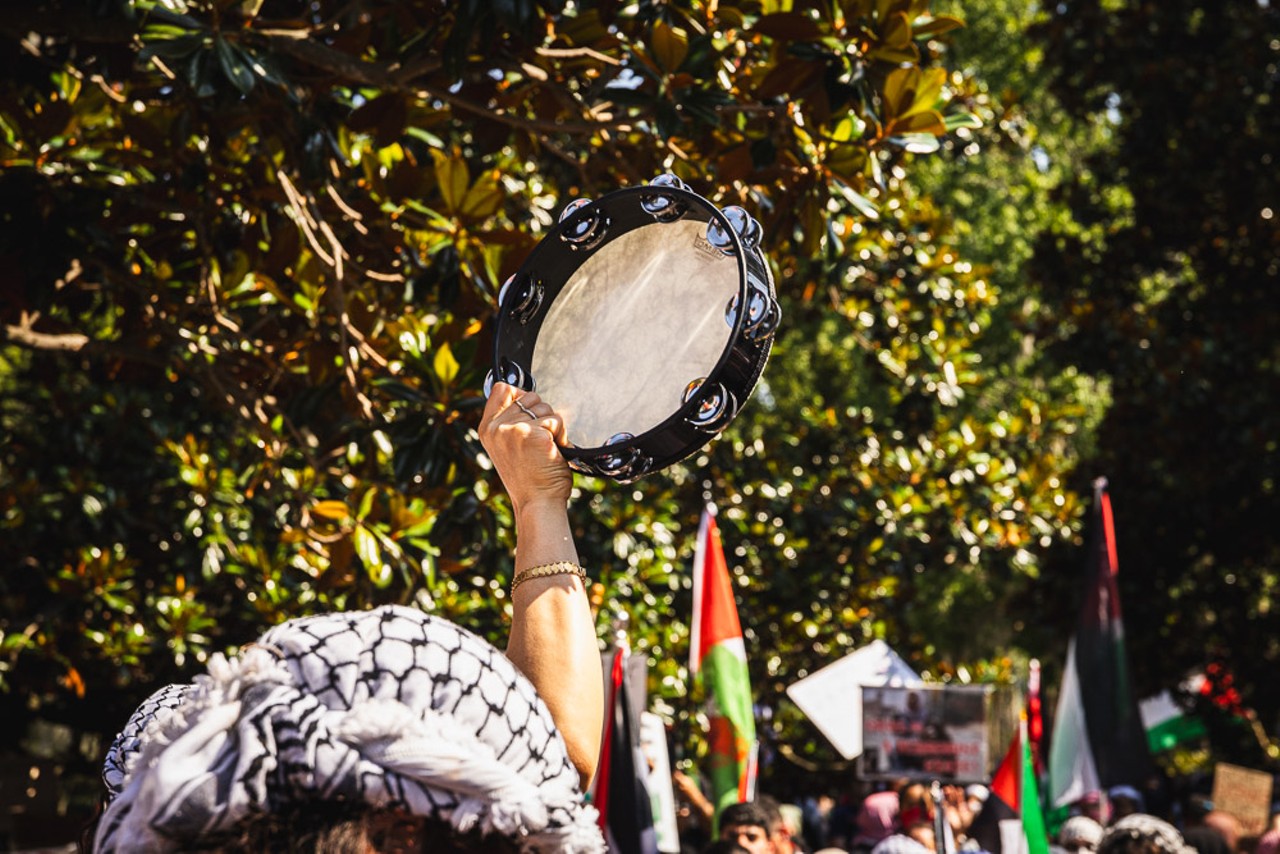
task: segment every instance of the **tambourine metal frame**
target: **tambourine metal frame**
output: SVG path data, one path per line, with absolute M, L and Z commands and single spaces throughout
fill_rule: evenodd
M 620 189 L 593 201 L 578 199 L 565 207 L 556 226 L 533 250 L 519 271 L 506 282 L 500 292 L 492 368 L 486 380 L 486 395 L 496 378 L 527 391 L 537 391 L 537 383 L 530 371 L 540 328 L 557 296 L 586 260 L 621 236 L 644 226 L 694 219 L 707 222 L 707 240 L 700 250 L 719 252 L 737 261 L 738 290 L 726 307 L 725 320 L 732 332 L 713 369 L 704 377 L 690 377 L 669 418 L 637 435 L 622 432 L 596 447 L 561 446 L 568 464 L 578 472 L 629 482 L 689 457 L 708 443 L 735 417 L 762 374 L 781 315 L 769 267 L 759 248 L 760 226 L 744 209 L 734 206 L 721 210 L 668 173 L 648 185 Z

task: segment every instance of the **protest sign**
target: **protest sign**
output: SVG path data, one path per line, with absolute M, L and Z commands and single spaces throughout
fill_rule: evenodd
M 999 742 L 992 736 L 1007 729 L 1007 716 L 996 702 L 996 694 L 990 686 L 892 686 L 862 688 L 863 742 L 863 759 L 859 767 L 863 779 L 894 779 L 903 777 L 959 783 L 985 782 L 990 779 L 995 760 L 989 745 Z
M 1241 823 L 1245 836 L 1258 836 L 1266 829 L 1271 804 L 1273 777 L 1267 773 L 1220 762 L 1215 765 L 1212 799 L 1215 810 L 1223 811 L 1237 818 Z

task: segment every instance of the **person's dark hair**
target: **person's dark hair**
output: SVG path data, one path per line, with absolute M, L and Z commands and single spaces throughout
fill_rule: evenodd
M 483 838 L 474 832 L 461 836 L 446 823 L 394 811 L 373 809 L 368 804 L 346 800 L 330 800 L 297 804 L 272 812 L 257 813 L 245 819 L 230 832 L 180 840 L 183 851 L 201 854 L 346 854 L 356 851 L 417 851 L 444 854 L 465 854 L 470 851 L 490 854 L 515 854 L 519 849 L 508 840 L 492 836 Z M 93 851 L 91 833 L 81 841 L 81 853 Z
M 749 854 L 749 852 L 735 841 L 729 840 L 717 840 L 700 849 L 699 854 Z
M 719 817 L 719 826 L 723 828 L 730 825 L 748 825 L 761 827 L 766 833 L 772 832 L 775 822 L 781 822 L 781 814 L 775 807 L 771 811 L 767 804 L 760 801 L 734 803 L 724 808 Z

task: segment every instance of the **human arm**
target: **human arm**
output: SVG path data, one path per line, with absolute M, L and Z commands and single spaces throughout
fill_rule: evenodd
M 594 621 L 583 582 L 574 574 L 559 574 L 525 580 L 513 593 L 513 619 L 506 654 L 533 684 L 555 720 L 585 787 L 589 783 L 598 759 L 603 723 L 603 674 Z M 512 501 L 517 527 L 516 574 L 533 567 L 565 561 L 576 564 L 578 559 L 566 508 L 573 479 L 555 441 L 563 435 L 563 423 L 537 395 L 498 382 L 493 388 L 480 426 L 480 437 Z

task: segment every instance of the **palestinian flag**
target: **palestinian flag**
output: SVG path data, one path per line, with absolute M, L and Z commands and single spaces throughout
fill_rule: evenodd
M 1206 724 L 1200 716 L 1186 711 L 1171 691 L 1165 690 L 1159 694 L 1142 701 L 1139 710 L 1146 732 L 1149 751 L 1154 754 L 1204 737 L 1207 732 Z M 1184 682 L 1180 687 L 1187 695 L 1208 694 L 1209 683 L 1203 675 L 1196 675 Z
M 982 849 L 993 854 L 1048 854 L 1049 846 L 1041 808 L 1027 729 L 1027 722 L 1024 716 L 1006 754 L 997 770 L 990 787 L 989 795 L 969 829 L 968 835 L 979 843 Z
M 690 677 L 700 676 L 706 690 L 709 752 L 708 770 L 717 815 L 725 805 L 752 799 L 754 792 L 756 735 L 745 648 L 731 583 L 713 507 L 709 504 L 702 516 L 695 552 L 690 660 Z
M 625 676 L 628 651 L 623 645 L 614 654 L 608 689 L 604 738 L 595 779 L 593 799 L 611 854 L 658 854 L 651 802 L 645 782 L 647 767 L 640 753 L 639 724 L 629 693 Z
M 1139 785 L 1150 775 L 1151 763 L 1146 734 L 1131 685 L 1117 582 L 1118 564 L 1114 524 L 1105 478 L 1095 482 L 1094 517 L 1088 550 L 1087 589 L 1075 636 L 1070 643 L 1056 711 L 1050 748 L 1050 803 L 1054 806 L 1067 805 L 1088 793 L 1120 784 Z

